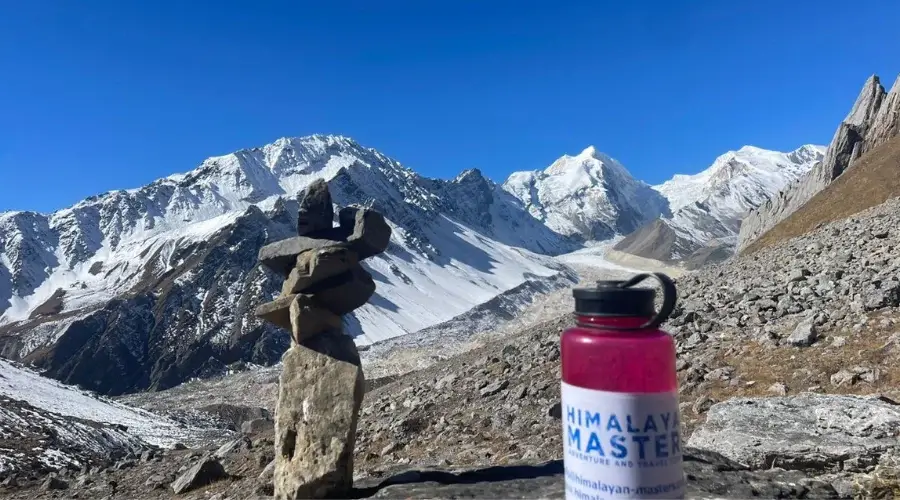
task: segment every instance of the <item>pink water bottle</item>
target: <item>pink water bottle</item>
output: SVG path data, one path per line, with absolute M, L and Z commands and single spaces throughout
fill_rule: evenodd
M 663 273 L 639 274 L 626 281 L 600 281 L 595 288 L 578 288 L 573 291 L 577 325 L 563 332 L 561 340 L 562 386 L 562 417 L 566 499 L 667 499 L 684 498 L 685 493 L 674 342 L 671 335 L 657 328 L 674 310 L 677 295 L 674 282 Z M 654 310 L 655 289 L 631 288 L 648 277 L 655 277 L 662 284 L 663 300 L 659 313 Z

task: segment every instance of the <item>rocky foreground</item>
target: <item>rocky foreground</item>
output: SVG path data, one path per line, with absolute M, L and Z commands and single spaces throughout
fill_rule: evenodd
M 821 227 L 807 236 L 679 278 L 680 306 L 667 326 L 677 340 L 689 491 L 692 498 L 900 498 L 900 326 L 900 258 L 896 253 L 900 237 L 900 200 L 894 200 L 856 216 Z M 356 498 L 550 498 L 563 496 L 559 394 L 559 334 L 571 321 L 567 314 L 501 338 L 418 371 L 381 382 L 371 381 L 363 404 L 355 460 Z M 152 451 L 104 465 L 62 472 L 57 476 L 7 477 L 0 488 L 4 498 L 169 498 L 178 492 L 179 498 L 252 498 L 272 495 L 271 466 L 274 452 L 270 417 L 250 414 L 231 423 L 239 432 L 222 446 Z
M 564 323 L 563 319 L 548 323 L 370 391 L 365 399 L 356 456 L 356 498 L 561 498 L 563 494 L 558 384 L 555 380 L 558 352 L 554 338 Z M 729 400 L 702 411 L 707 420 L 689 435 L 686 463 L 691 498 L 850 498 L 862 491 L 897 487 L 900 406 L 888 396 L 846 396 L 805 393 L 791 396 Z M 243 432 L 220 447 L 152 451 L 88 470 L 69 470 L 55 477 L 15 478 L 5 484 L 4 498 L 169 498 L 179 492 L 178 498 L 263 498 L 271 495 L 274 448 L 271 420 L 219 407 L 237 417 L 233 424 Z M 687 397 L 684 409 L 697 405 L 698 399 Z

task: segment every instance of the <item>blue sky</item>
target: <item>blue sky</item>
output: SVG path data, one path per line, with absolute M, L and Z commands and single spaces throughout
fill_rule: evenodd
M 866 1 L 848 11 L 845 2 L 829 1 L 544 1 L 469 0 L 209 1 L 156 0 L 152 2 L 7 0 L 0 9 L 0 208 L 48 211 L 67 206 L 84 197 L 114 189 L 136 187 L 172 173 L 190 170 L 206 157 L 270 142 L 281 136 L 339 132 L 378 149 L 426 175 L 449 178 L 464 168 L 478 167 L 498 181 L 514 170 L 543 168 L 563 153 L 575 153 L 592 144 L 623 162 L 636 177 L 655 184 L 677 173 L 693 173 L 709 165 L 718 154 L 748 144 L 785 151 L 809 142 L 826 144 L 867 77 L 876 72 L 888 88 L 900 70 L 900 2 Z

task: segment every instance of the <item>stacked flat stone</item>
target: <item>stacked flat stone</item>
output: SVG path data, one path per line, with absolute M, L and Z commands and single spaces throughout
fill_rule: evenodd
M 257 307 L 256 316 L 292 332 L 292 345 L 282 358 L 283 366 L 275 415 L 276 451 L 274 478 L 275 498 L 282 499 L 340 497 L 352 489 L 353 457 L 359 411 L 363 396 L 364 378 L 358 352 L 352 339 L 343 333 L 341 317 L 364 305 L 375 292 L 375 283 L 360 261 L 383 252 L 388 245 L 392 231 L 382 215 L 370 208 L 344 207 L 338 213 L 339 227 L 333 227 L 334 210 L 327 184 L 318 179 L 308 187 L 301 200 L 298 221 L 298 236 L 267 245 L 260 250 L 259 259 L 262 265 L 286 277 L 279 298 Z

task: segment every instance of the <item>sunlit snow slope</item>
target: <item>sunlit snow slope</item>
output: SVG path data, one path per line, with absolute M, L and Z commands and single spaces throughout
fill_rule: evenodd
M 473 170 L 451 181 L 426 179 L 393 160 L 342 136 L 312 136 L 292 139 L 207 160 L 190 173 L 170 176 L 138 189 L 115 191 L 83 200 L 71 208 L 47 215 L 28 212 L 0 213 L 0 355 L 33 362 L 53 377 L 109 394 L 176 385 L 185 379 L 210 373 L 238 360 L 266 364 L 276 361 L 287 345 L 286 333 L 257 320 L 251 312 L 279 292 L 281 277 L 273 276 L 255 263 L 259 247 L 295 234 L 297 195 L 315 178 L 326 178 L 337 205 L 367 204 L 381 211 L 395 230 L 389 251 L 366 262 L 378 285 L 376 297 L 347 320 L 347 330 L 361 345 L 405 334 L 445 321 L 526 281 L 556 277 L 561 266 L 546 256 L 572 250 L 574 245 L 529 215 L 518 200 Z
M 749 146 L 720 155 L 710 167 L 697 174 L 689 175 L 676 175 L 669 181 L 654 187 L 668 200 L 672 215 L 663 217 L 644 226 L 617 243 L 616 250 L 665 262 L 695 261 L 700 264 L 729 256 L 732 252 L 741 222 L 748 212 L 766 202 L 810 170 L 824 157 L 825 147 L 806 145 L 792 152 L 777 152 Z

